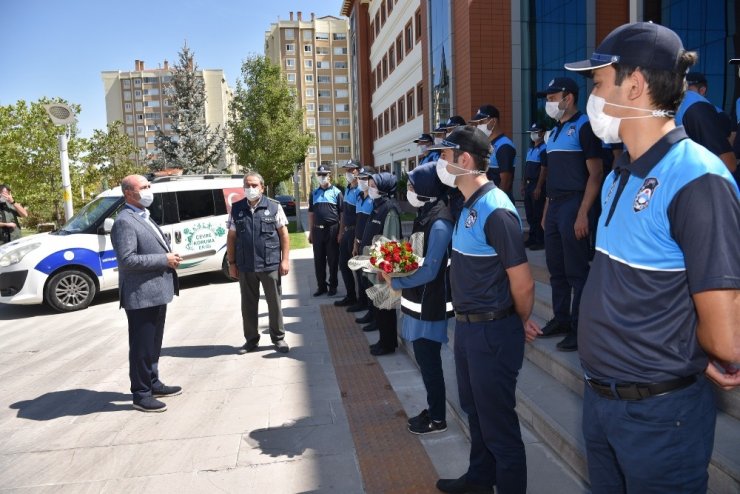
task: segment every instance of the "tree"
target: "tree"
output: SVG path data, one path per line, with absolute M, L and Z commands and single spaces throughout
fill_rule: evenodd
M 230 107 L 229 130 L 229 145 L 243 170 L 250 169 L 258 171 L 272 191 L 281 182 L 289 179 L 293 175 L 295 163 L 303 163 L 308 146 L 315 140 L 310 134 L 303 130 L 303 110 L 298 106 L 295 94 L 290 89 L 285 78 L 281 75 L 280 68 L 264 56 L 253 56 L 242 62 L 242 80 L 238 80 L 236 89 Z
M 85 147 L 88 153 L 82 160 L 86 165 L 86 183 L 97 187 L 103 190 L 118 185 L 125 176 L 133 174 L 142 174 L 147 171 L 146 166 L 137 164 L 135 158 L 137 149 L 129 137 L 123 131 L 123 124 L 119 121 L 107 125 L 107 131 L 95 129 L 92 136 L 87 142 Z
M 11 186 L 15 197 L 23 203 L 29 211 L 29 218 L 25 221 L 32 226 L 40 222 L 56 221 L 60 222 L 63 218 L 62 193 L 60 162 L 57 136 L 66 131 L 64 127 L 53 125 L 43 105 L 54 102 L 68 103 L 60 98 L 50 99 L 44 98 L 29 104 L 23 100 L 17 101 L 14 105 L 0 106 L 0 182 L 8 182 Z M 84 140 L 77 137 L 76 125 L 72 125 L 69 130 L 68 152 L 70 161 L 70 174 L 73 187 L 73 201 L 78 205 L 82 200 L 79 187 L 81 170 L 77 163 L 78 154 L 84 146 Z M 80 110 L 79 105 L 71 105 L 78 115 Z
M 196 73 L 198 68 L 194 60 L 194 55 L 185 44 L 179 53 L 179 62 L 174 65 L 172 79 L 164 91 L 172 103 L 172 135 L 165 135 L 162 129 L 158 129 L 154 144 L 159 151 L 159 155 L 152 163 L 152 167 L 156 170 L 175 167 L 182 168 L 185 174 L 199 174 L 206 173 L 217 167 L 224 153 L 225 138 L 224 133 L 218 126 L 213 130 L 205 122 L 205 84 L 203 78 Z

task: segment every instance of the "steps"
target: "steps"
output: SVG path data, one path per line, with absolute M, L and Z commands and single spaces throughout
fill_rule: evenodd
M 556 344 L 561 338 L 540 339 L 527 346 L 524 363 L 519 376 L 517 391 L 517 409 L 521 422 L 536 433 L 568 467 L 586 483 L 588 479 L 584 441 L 581 430 L 583 379 L 577 352 L 566 353 L 557 351 Z M 715 435 L 715 445 L 709 471 L 709 492 L 716 494 L 735 494 L 740 492 L 740 388 L 729 392 L 717 391 L 719 411 Z M 536 283 L 535 319 L 542 325 L 552 317 L 551 295 L 547 270 L 545 266 L 544 251 L 528 252 L 529 261 Z M 450 321 L 448 332 L 451 342 L 441 350 L 447 388 L 448 407 L 462 419 L 463 427 L 467 427 L 467 421 L 459 405 L 454 377 L 454 361 L 452 349 L 454 344 L 454 321 Z M 403 342 L 408 353 L 413 354 L 412 345 Z

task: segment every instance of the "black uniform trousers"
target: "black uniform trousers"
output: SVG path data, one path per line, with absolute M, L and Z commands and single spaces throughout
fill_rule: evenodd
M 354 226 L 347 226 L 339 244 L 339 267 L 345 287 L 347 299 L 357 300 L 357 292 L 355 284 L 355 278 L 354 273 L 348 266 L 348 262 L 352 255 L 352 251 L 354 244 L 355 234 L 355 230 Z
M 329 268 L 329 275 L 328 288 L 336 290 L 338 283 L 339 247 L 337 239 L 339 223 L 328 225 L 314 225 L 312 232 L 312 241 L 315 271 L 318 289 L 323 290 L 327 289 L 326 272 L 327 263 Z
M 397 313 L 396 309 L 380 309 L 373 307 L 372 309 L 379 332 L 379 339 L 378 343 L 380 347 L 386 350 L 390 350 L 394 349 L 398 346 L 397 333 Z
M 167 304 L 141 309 L 126 309 L 128 322 L 129 350 L 129 370 L 133 403 L 139 403 L 143 398 L 152 396 L 152 392 L 164 386 L 159 380 L 158 369 L 158 363 L 161 351 L 167 307 Z
M 537 183 L 537 179 L 525 179 L 525 187 L 524 202 L 527 221 L 529 225 L 529 240 L 531 244 L 544 244 L 544 231 L 541 225 L 545 202 L 545 195 L 543 189 L 538 200 L 533 199 L 533 193 L 536 188 Z

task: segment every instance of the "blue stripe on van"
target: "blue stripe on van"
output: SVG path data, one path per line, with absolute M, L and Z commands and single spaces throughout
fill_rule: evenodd
M 80 265 L 89 269 L 98 276 L 102 276 L 102 269 L 114 268 L 117 264 L 115 254 L 113 250 L 106 251 L 101 253 L 87 249 L 77 248 L 72 248 L 56 252 L 49 255 L 40 261 L 35 267 L 35 269 L 48 275 L 63 267 L 71 265 Z

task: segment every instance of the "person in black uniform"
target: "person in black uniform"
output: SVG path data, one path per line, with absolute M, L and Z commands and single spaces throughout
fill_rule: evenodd
M 434 144 L 434 140 L 430 134 L 422 133 L 418 138 L 412 141 L 414 143 L 418 145 L 419 150 L 421 157 L 419 161 L 419 165 L 421 165 L 434 161 L 435 163 L 439 156 L 439 152 L 429 150 L 429 147 Z
M 369 180 L 374 172 L 368 168 L 363 167 L 359 169 L 358 178 L 358 188 L 360 193 L 357 199 L 356 210 L 356 216 L 355 241 L 353 251 L 353 257 L 363 252 L 361 247 L 365 229 L 368 220 L 373 210 L 373 201 L 369 196 Z M 362 329 L 368 331 L 373 331 L 377 329 L 374 320 L 369 300 L 366 294 L 366 290 L 371 284 L 361 271 L 355 271 L 355 275 L 358 288 L 358 303 L 348 308 L 348 312 L 358 312 L 367 311 L 366 314 L 355 319 L 355 321 L 361 324 L 367 324 Z
M 727 388 L 740 385 L 740 372 L 729 364 L 740 361 L 740 256 L 732 254 L 740 243 L 740 192 L 723 163 L 708 149 L 687 138 L 686 128 L 675 127 L 673 115 L 684 93 L 684 74 L 697 58 L 695 53 L 684 50 L 680 37 L 668 28 L 649 22 L 622 25 L 607 35 L 588 60 L 566 64 L 566 69 L 580 71 L 594 78 L 593 88 L 587 107 L 594 134 L 606 142 L 624 141 L 625 150 L 602 188 L 603 212 L 599 220 L 596 253 L 583 294 L 583 311 L 578 334 L 579 355 L 584 372 L 583 428 L 591 487 L 594 493 L 707 493 L 708 467 L 712 455 L 716 416 L 714 390 L 708 378 Z
M 544 248 L 544 232 L 541 225 L 545 202 L 546 172 L 547 174 L 546 159 L 544 136 L 545 128 L 536 122 L 527 130 L 530 136 L 531 146 L 527 153 L 523 171 L 522 192 L 527 220 L 530 229 L 528 238 L 524 245 L 531 250 L 540 250 Z
M 21 227 L 18 218 L 29 216 L 26 210 L 18 201 L 13 198 L 12 191 L 9 185 L 5 184 L 0 184 L 0 246 L 11 241 L 21 238 Z
M 731 139 L 733 144 L 733 149 L 736 160 L 736 168 L 733 175 L 737 184 L 740 185 L 740 164 L 738 164 L 738 160 L 740 160 L 740 97 L 738 97 L 735 103 L 734 112 L 734 116 L 737 123 Z M 729 64 L 737 65 L 738 69 L 738 77 L 740 77 L 740 58 L 729 59 Z
M 345 171 L 345 177 L 347 185 L 344 195 L 343 209 L 341 217 L 340 229 L 338 238 L 339 246 L 339 267 L 345 287 L 346 293 L 344 298 L 334 302 L 334 306 L 345 307 L 355 305 L 357 301 L 357 290 L 355 284 L 354 272 L 348 267 L 348 262 L 351 257 L 354 245 L 356 221 L 356 205 L 360 192 L 357 177 L 360 167 L 358 162 L 350 160 L 342 167 Z
M 331 296 L 336 295 L 338 282 L 339 246 L 338 239 L 341 212 L 343 208 L 343 194 L 339 189 L 331 184 L 330 169 L 322 164 L 317 171 L 318 180 L 320 185 L 310 194 L 308 211 L 309 229 L 308 241 L 313 247 L 315 273 L 318 287 L 313 296 L 319 296 L 327 293 Z M 327 263 L 329 268 L 329 283 L 326 282 L 326 273 Z
M 400 212 L 394 198 L 397 190 L 397 177 L 387 172 L 373 174 L 370 179 L 368 192 L 373 201 L 373 210 L 366 223 L 361 244 L 362 250 L 372 245 L 373 238 L 377 235 L 382 235 L 391 240 L 401 240 L 401 229 Z M 373 307 L 371 311 L 377 328 L 380 334 L 379 341 L 369 346 L 372 355 L 379 356 L 395 352 L 397 345 L 397 315 L 395 309 L 380 309 Z M 375 275 L 371 275 L 375 283 Z
M 697 93 L 708 100 L 707 91 L 708 93 L 708 82 L 705 75 L 699 72 L 691 72 L 686 75 L 687 89 Z M 733 130 L 733 125 L 730 116 L 721 108 L 715 105 L 714 106 L 720 120 L 720 124 L 723 131 L 728 139 Z
M 504 134 L 500 124 L 500 112 L 495 106 L 488 104 L 480 107 L 469 123 L 474 125 L 488 136 L 492 149 L 488 169 L 486 174 L 488 179 L 492 181 L 509 196 L 510 200 L 514 203 L 513 190 L 513 184 L 515 169 L 516 149 L 512 140 Z
M 240 355 L 257 350 L 260 337 L 258 326 L 258 308 L 261 284 L 268 306 L 269 330 L 271 339 L 277 351 L 287 354 L 289 347 L 284 339 L 285 333 L 280 296 L 281 290 L 280 281 L 289 271 L 289 237 L 287 229 L 288 220 L 279 202 L 264 196 L 264 180 L 258 172 L 248 172 L 244 178 L 245 198 L 233 204 L 228 222 L 227 247 L 227 259 L 230 277 L 239 280 L 244 335 L 246 342 L 239 350 Z

